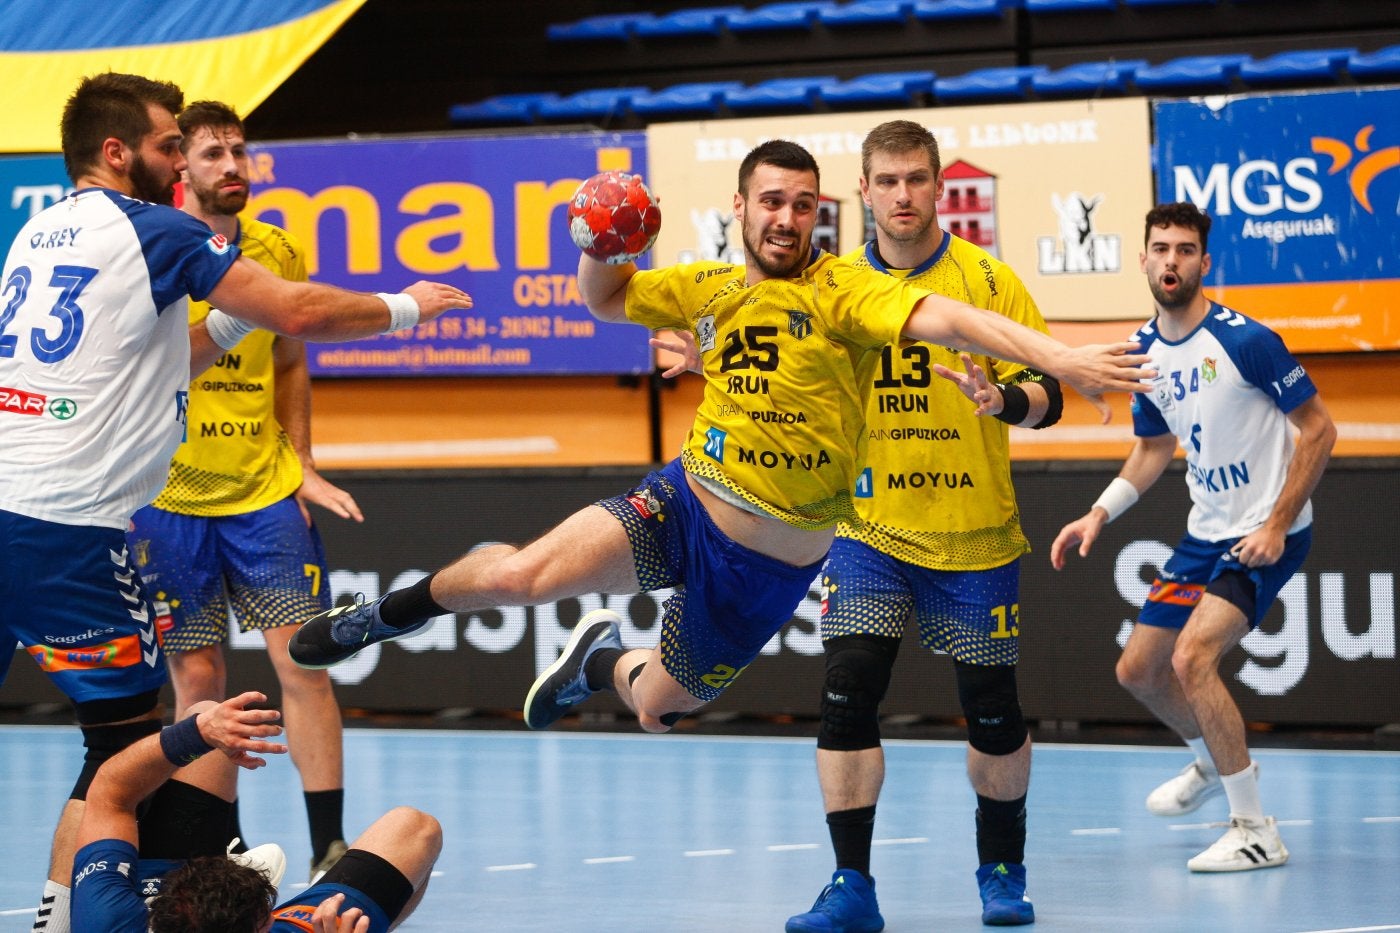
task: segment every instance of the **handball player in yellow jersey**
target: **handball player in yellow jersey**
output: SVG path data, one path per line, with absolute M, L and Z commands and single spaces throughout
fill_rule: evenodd
M 810 153 L 794 143 L 776 139 L 753 149 L 740 164 L 733 214 L 742 227 L 747 265 L 700 262 L 647 271 L 581 256 L 577 284 L 592 313 L 601 320 L 692 332 L 702 356 L 706 391 L 681 455 L 626 494 L 583 508 L 524 549 L 503 544 L 481 547 L 418 583 L 369 603 L 338 607 L 307 620 L 288 645 L 295 661 L 322 668 L 345 661 L 366 645 L 411 634 L 439 615 L 505 605 L 534 605 L 587 594 L 625 594 L 671 587 L 655 648 L 625 650 L 615 613 L 600 609 L 582 617 L 560 656 L 533 684 L 523 706 L 528 726 L 542 729 L 599 689 L 614 689 L 647 732 L 665 732 L 681 717 L 717 697 L 749 664 L 805 597 L 841 521 L 859 524 L 853 496 L 864 448 L 865 389 L 886 345 L 907 337 L 1031 364 L 1095 398 L 1105 391 L 1142 391 L 1144 358 L 1131 354 L 1132 344 L 1073 348 L 997 315 L 925 291 L 893 277 L 872 275 L 811 246 L 819 199 L 819 170 Z
M 344 854 L 342 721 L 328 674 L 303 670 L 288 661 L 285 647 L 301 618 L 330 607 L 324 551 L 306 503 L 320 504 L 342 518 L 364 520 L 353 498 L 318 475 L 310 450 L 310 387 L 304 342 L 258 328 L 191 381 L 186 440 L 176 451 L 166 486 L 151 505 L 137 511 L 129 538 L 138 568 L 152 593 L 175 694 L 177 720 L 194 702 L 227 696 L 224 650 L 231 612 L 243 631 L 261 631 L 280 684 L 291 756 L 300 774 L 311 833 L 312 877 Z M 288 281 L 307 282 L 304 251 L 290 234 L 271 224 L 238 216 L 248 202 L 250 165 L 242 122 L 234 110 L 218 101 L 193 102 L 177 116 L 187 160 L 184 211 L 200 219 L 257 262 Z M 190 322 L 197 326 L 210 312 L 208 302 L 191 301 Z M 236 818 L 230 836 L 241 835 Z

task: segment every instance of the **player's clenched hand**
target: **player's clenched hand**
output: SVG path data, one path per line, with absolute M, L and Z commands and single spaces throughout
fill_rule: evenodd
M 414 299 L 418 305 L 420 314 L 419 319 L 420 323 L 432 320 L 450 310 L 470 309 L 473 305 L 473 300 L 469 294 L 453 286 L 441 283 L 420 281 L 403 290 Z
M 221 750 L 233 761 L 242 767 L 253 769 L 267 764 L 260 754 L 285 754 L 289 748 L 284 744 L 265 740 L 281 734 L 280 712 L 269 709 L 247 709 L 247 705 L 264 703 L 267 699 L 265 695 L 254 691 L 249 691 L 218 704 L 209 705 L 197 714 L 197 724 L 200 735 L 205 742 Z

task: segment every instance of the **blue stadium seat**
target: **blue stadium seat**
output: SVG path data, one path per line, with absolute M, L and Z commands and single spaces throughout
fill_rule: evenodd
M 1129 7 L 1140 6 L 1144 7 L 1151 6 L 1173 6 L 1196 5 L 1215 5 L 1219 0 L 1123 0 L 1124 5 Z
M 869 74 L 831 85 L 823 86 L 820 90 L 821 97 L 829 106 L 840 107 L 882 105 L 905 105 L 918 103 L 920 96 L 930 94 L 936 74 L 931 71 L 907 71 Z
M 761 31 L 793 29 L 810 30 L 823 9 L 835 6 L 828 0 L 809 0 L 809 2 L 784 2 L 772 3 L 755 9 L 736 12 L 724 17 L 725 26 L 732 32 Z
M 1076 96 L 1085 97 L 1108 93 L 1126 94 L 1137 69 L 1148 65 L 1145 60 L 1110 61 L 1075 64 L 1055 71 L 1032 76 L 1031 86 L 1036 93 L 1043 96 Z
M 553 101 L 541 102 L 537 112 L 539 120 L 613 119 L 625 116 L 630 108 L 630 100 L 634 95 L 649 93 L 650 89 L 645 87 L 623 87 L 590 89 Z
M 1400 45 L 1394 45 L 1371 53 L 1356 53 L 1349 57 L 1348 70 L 1352 77 L 1370 79 L 1400 76 Z
M 906 23 L 914 0 L 857 0 L 841 6 L 832 6 L 819 11 L 819 21 L 829 27 L 861 26 L 899 24 Z
M 718 35 L 723 29 L 726 17 L 737 12 L 742 12 L 745 8 L 738 6 L 726 6 L 681 10 L 638 21 L 635 26 L 635 34 L 641 38 L 705 35 Z
M 1229 90 L 1241 67 L 1251 57 L 1241 54 L 1189 56 L 1172 60 L 1159 65 L 1142 67 L 1135 72 L 1134 81 L 1139 90 L 1151 91 L 1160 90 Z
M 1049 13 L 1104 10 L 1117 10 L 1117 0 L 1025 0 L 1025 8 L 1032 13 Z
M 571 23 L 551 24 L 546 28 L 547 40 L 561 42 L 606 40 L 625 41 L 631 37 L 639 23 L 653 19 L 653 15 L 648 13 L 635 13 L 631 14 L 615 14 L 592 16 Z
M 979 18 L 999 18 L 1010 4 L 1003 0 L 916 0 L 911 11 L 916 19 L 925 21 Z
M 455 126 L 529 124 L 534 122 L 539 108 L 543 103 L 559 101 L 559 95 L 552 93 L 520 93 L 494 96 L 475 103 L 453 105 L 449 111 L 450 123 Z
M 1034 76 L 1048 72 L 1046 66 L 1011 66 L 980 69 L 953 78 L 937 78 L 934 82 L 934 94 L 940 103 L 964 100 L 1007 98 L 1022 98 L 1026 96 Z
M 837 79 L 832 76 L 774 79 L 725 92 L 723 101 L 731 111 L 778 109 L 812 109 L 819 100 L 824 87 L 838 84 Z
M 634 113 L 643 117 L 678 115 L 713 116 L 719 114 L 725 92 L 742 88 L 744 83 L 737 81 L 722 82 L 697 82 L 677 84 L 655 92 L 636 95 L 631 98 L 630 105 Z
M 1340 76 L 1349 59 L 1357 50 L 1353 48 L 1332 48 L 1288 51 L 1264 58 L 1247 61 L 1240 66 L 1240 77 L 1247 84 L 1254 85 L 1302 81 L 1315 82 L 1322 81 L 1333 82 Z

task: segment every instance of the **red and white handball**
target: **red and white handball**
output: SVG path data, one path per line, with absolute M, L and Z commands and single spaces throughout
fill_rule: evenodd
M 595 175 L 582 183 L 568 205 L 569 232 L 572 240 L 586 255 L 609 264 L 621 264 L 634 260 L 652 247 L 661 228 L 661 214 L 656 200 L 638 175 L 608 170 Z

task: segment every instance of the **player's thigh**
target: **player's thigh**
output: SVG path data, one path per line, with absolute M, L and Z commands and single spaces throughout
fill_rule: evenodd
M 984 666 L 1015 665 L 1019 659 L 1020 610 L 1019 599 L 1020 559 L 998 567 L 976 570 L 934 570 L 912 566 L 908 571 L 914 586 L 920 641 L 924 647 L 948 654 L 965 663 Z
M 907 623 L 912 617 L 915 604 L 913 586 L 905 572 L 903 563 L 859 541 L 837 537 L 821 572 L 822 606 L 820 621 L 823 642 L 847 635 L 870 635 L 900 639 Z
M 638 592 L 642 588 L 638 576 L 638 560 L 627 531 L 614 515 L 595 504 L 577 511 L 549 531 L 504 561 L 502 571 L 515 579 L 527 579 L 539 598 L 576 595 L 581 592 L 628 593 Z
M 155 619 L 143 583 L 132 563 L 123 532 L 115 529 L 62 525 L 0 512 L 0 530 L 6 545 L 5 575 L 12 583 L 3 611 L 3 622 L 9 636 L 20 642 L 39 667 L 75 702 L 123 698 L 155 690 L 167 680 L 164 659 L 158 644 Z
M 322 541 L 314 525 L 308 525 L 294 498 L 289 497 L 270 506 L 240 515 L 217 519 L 218 550 L 226 573 L 230 605 L 242 631 L 265 630 L 294 624 L 331 606 Z
M 217 519 L 179 514 L 149 506 L 137 511 L 127 536 L 132 556 L 150 594 L 166 651 L 171 654 L 219 645 L 227 640 L 228 602 L 225 594 L 224 571 L 215 530 Z

